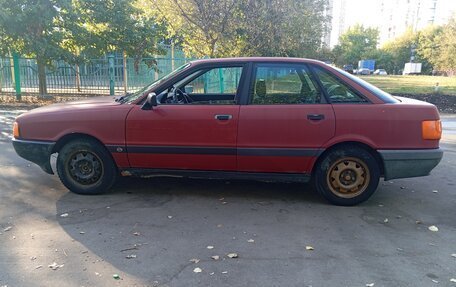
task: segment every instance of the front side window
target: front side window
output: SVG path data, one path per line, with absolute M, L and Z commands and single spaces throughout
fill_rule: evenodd
M 225 68 L 217 68 L 209 70 L 191 81 L 185 85 L 185 90 L 189 91 L 196 94 L 236 94 L 239 82 L 241 76 L 242 68 L 240 67 L 227 67 Z
M 206 68 L 195 71 L 183 79 L 174 83 L 167 89 L 158 96 L 160 104 L 194 104 L 205 105 L 209 104 L 216 105 L 229 105 L 236 104 L 236 96 L 242 73 L 243 67 L 234 66 L 232 67 L 228 67 Z
M 341 103 L 365 103 L 369 102 L 362 96 L 357 92 L 350 87 L 335 76 L 327 71 L 319 67 L 315 67 L 314 70 L 321 83 L 323 87 L 326 91 L 329 98 L 330 102 L 334 104 Z
M 278 66 L 272 64 L 258 66 L 255 71 L 255 74 L 253 90 L 251 97 L 251 103 L 260 105 L 281 104 L 311 104 L 320 103 L 321 95 L 319 90 L 312 76 L 308 71 L 307 66 L 283 65 Z

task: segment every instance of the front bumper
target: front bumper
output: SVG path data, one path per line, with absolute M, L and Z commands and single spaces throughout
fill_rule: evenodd
M 385 180 L 401 178 L 416 177 L 429 175 L 430 171 L 435 167 L 436 167 L 441 160 L 443 155 L 443 150 L 439 148 L 435 149 L 404 150 L 378 150 L 383 160 L 384 166 L 384 176 Z
M 55 142 L 37 141 L 22 140 L 18 139 L 13 139 L 13 146 L 16 152 L 19 156 L 40 166 L 45 172 L 50 174 L 54 174 L 51 167 L 50 162 L 50 156 L 52 152 Z

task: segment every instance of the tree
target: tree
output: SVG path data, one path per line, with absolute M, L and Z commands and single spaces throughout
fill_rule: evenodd
M 244 42 L 243 48 L 241 51 L 242 55 L 272 56 L 313 57 L 317 57 L 322 45 L 322 38 L 328 27 L 329 16 L 324 12 L 329 2 L 326 0 L 273 0 L 251 1 L 241 1 L 240 9 L 243 15 L 241 26 L 238 30 Z
M 206 56 L 217 57 L 236 54 L 239 49 L 239 40 L 234 28 L 238 25 L 239 15 L 237 0 L 222 0 L 218 1 L 198 0 L 150 0 L 142 4 L 145 10 L 157 15 L 158 19 L 166 22 L 170 38 L 178 39 L 185 50 L 190 54 L 200 57 Z
M 351 64 L 356 66 L 358 61 L 363 59 L 371 53 L 376 50 L 378 42 L 379 33 L 378 29 L 374 28 L 364 28 L 364 26 L 358 24 L 348 29 L 344 34 L 342 34 L 339 39 L 339 45 L 335 46 L 334 51 L 335 55 L 338 55 L 336 59 L 336 64 L 341 66 L 345 64 Z
M 166 22 L 171 36 L 180 39 L 185 50 L 199 57 L 207 56 L 214 57 L 241 56 L 313 56 L 321 46 L 322 35 L 327 27 L 328 17 L 325 13 L 327 0 L 191 0 L 149 0 L 149 5 L 145 4 L 146 9 L 153 11 L 158 17 Z
M 7 54 L 12 51 L 25 55 L 33 56 L 37 58 L 39 86 L 39 91 L 40 95 L 47 95 L 46 85 L 45 66 L 51 59 L 62 58 L 70 58 L 71 54 L 60 45 L 64 39 L 65 33 L 63 26 L 64 19 L 60 15 L 71 12 L 71 0 L 0 0 L 0 34 L 2 37 L 0 44 L 0 49 L 3 54 Z
M 430 66 L 437 67 L 438 63 L 439 50 L 438 43 L 438 37 L 442 34 L 443 30 L 443 26 L 434 26 L 432 25 L 418 32 L 417 39 L 417 47 L 416 51 L 418 56 L 422 59 L 424 59 L 432 65 Z
M 439 70 L 445 71 L 449 74 L 456 74 L 456 36 L 456 14 L 450 19 L 449 23 L 444 26 L 441 33 L 436 37 L 436 49 L 437 55 L 432 57 L 433 61 Z
M 123 51 L 129 56 L 135 58 L 135 69 L 137 70 L 140 62 L 143 57 L 152 57 L 157 54 L 162 54 L 163 52 L 156 43 L 162 40 L 165 34 L 165 27 L 162 23 L 158 23 L 155 18 L 149 15 L 143 10 L 136 6 L 139 3 L 129 0 L 108 0 L 104 1 L 94 0 L 75 0 L 73 3 L 74 15 L 78 15 L 68 24 L 70 31 L 76 32 L 71 34 L 68 38 L 73 44 L 69 46 L 76 47 L 75 54 L 93 57 L 101 56 L 110 53 Z

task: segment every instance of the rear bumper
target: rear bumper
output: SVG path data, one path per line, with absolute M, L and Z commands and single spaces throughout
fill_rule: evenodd
M 416 177 L 429 175 L 430 171 L 435 167 L 436 167 L 441 160 L 443 155 L 443 150 L 439 148 L 435 149 L 404 150 L 378 150 L 384 162 L 384 176 L 385 180 L 400 178 Z
M 55 144 L 54 142 L 36 141 L 32 141 L 16 139 L 13 139 L 13 145 L 16 152 L 19 156 L 40 166 L 45 172 L 50 174 L 54 174 L 51 167 L 50 162 L 50 157 L 53 148 Z

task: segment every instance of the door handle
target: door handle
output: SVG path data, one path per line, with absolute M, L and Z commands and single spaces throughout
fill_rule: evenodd
M 215 118 L 216 120 L 225 121 L 232 119 L 232 115 L 215 115 Z
M 308 114 L 307 117 L 308 120 L 316 121 L 323 120 L 325 118 L 323 114 Z

